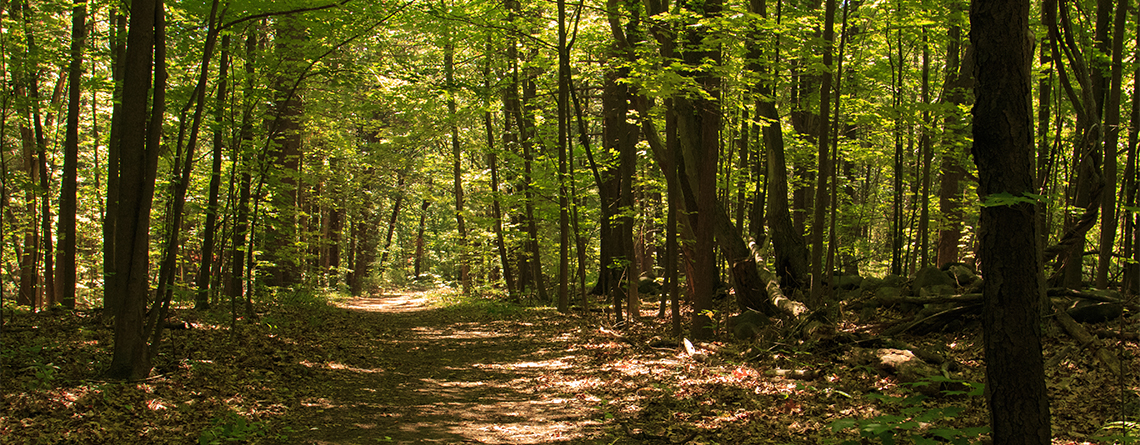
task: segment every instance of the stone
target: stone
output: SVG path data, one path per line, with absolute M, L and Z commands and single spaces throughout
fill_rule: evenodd
M 956 287 L 958 282 L 952 276 L 936 267 L 929 266 L 921 269 L 916 273 L 912 283 L 913 289 L 921 289 L 934 286 L 945 285 Z

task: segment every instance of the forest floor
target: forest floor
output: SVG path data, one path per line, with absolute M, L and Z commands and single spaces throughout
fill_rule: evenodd
M 826 342 L 769 341 L 765 344 L 728 342 L 697 343 L 692 351 L 667 345 L 668 320 L 655 318 L 656 306 L 646 302 L 640 322 L 618 331 L 602 313 L 569 314 L 436 290 L 385 294 L 330 302 L 320 295 L 285 295 L 254 320 L 239 320 L 231 330 L 228 312 L 177 311 L 175 319 L 190 329 L 170 331 L 156 361 L 155 375 L 146 381 L 127 383 L 100 380 L 98 374 L 109 362 L 110 331 L 95 312 L 48 311 L 32 313 L 5 310 L 0 367 L 0 443 L 85 443 L 461 444 L 534 444 L 558 442 L 582 444 L 820 444 L 859 439 L 859 430 L 968 444 L 986 436 L 974 428 L 988 423 L 983 398 L 965 385 L 957 396 L 930 391 L 853 360 L 855 345 Z M 1133 421 L 1140 414 L 1139 385 L 1140 351 L 1134 342 L 1111 347 L 1130 375 L 1122 382 L 1102 368 L 1090 352 L 1074 352 L 1072 339 L 1060 336 L 1046 339 L 1046 360 L 1064 352 L 1068 356 L 1048 370 L 1055 444 L 1114 443 L 1097 437 L 1124 410 Z M 940 351 L 962 366 L 952 377 L 969 382 L 982 381 L 980 329 L 975 321 L 959 331 L 903 338 L 910 344 Z M 874 326 L 843 325 L 840 330 L 875 330 Z M 800 379 L 778 375 L 783 371 L 803 371 Z

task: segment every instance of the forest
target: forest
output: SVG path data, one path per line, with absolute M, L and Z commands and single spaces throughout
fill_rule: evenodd
M 1140 9 L 1129 0 L 277 0 L 0 0 L 0 239 L 0 439 L 5 443 L 844 443 L 1128 444 L 1140 441 Z

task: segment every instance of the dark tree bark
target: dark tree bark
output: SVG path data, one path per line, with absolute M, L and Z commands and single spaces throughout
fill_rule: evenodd
M 459 137 L 457 118 L 457 103 L 455 97 L 459 91 L 454 78 L 454 42 L 449 34 L 444 50 L 444 64 L 446 88 L 448 92 L 448 97 L 447 101 L 452 161 L 453 190 L 457 228 L 459 238 L 458 257 L 462 292 L 466 294 L 471 292 L 470 263 L 468 252 L 467 228 L 464 213 L 464 192 L 462 182 L 462 168 L 461 164 L 462 152 Z
M 385 242 L 377 268 L 383 273 L 386 262 L 389 255 L 389 251 L 401 208 L 405 197 L 403 191 L 407 169 L 397 172 L 397 185 L 393 191 L 396 195 L 391 215 L 389 219 L 385 238 Z
M 289 286 L 300 282 L 299 266 L 302 254 L 295 249 L 294 241 L 297 236 L 298 183 L 302 153 L 301 125 L 304 112 L 304 103 L 298 93 L 295 80 L 301 74 L 301 42 L 307 38 L 305 26 L 293 15 L 286 15 L 276 24 L 275 51 L 282 64 L 280 72 L 276 73 L 273 82 L 275 115 L 272 122 L 270 138 L 274 141 L 270 154 L 273 168 L 267 171 L 272 176 L 269 182 L 271 193 L 270 199 L 276 210 L 265 225 L 264 234 L 265 258 L 271 265 L 266 268 L 268 285 Z
M 1038 243 L 1035 202 L 1030 198 L 1013 204 L 983 206 L 981 211 L 980 248 L 981 271 L 985 279 L 983 294 L 983 319 L 987 390 L 994 444 L 1049 444 L 1051 439 L 1049 405 L 1042 358 L 1040 304 L 1044 297 L 1041 257 Z M 973 156 L 979 172 L 978 196 L 985 202 L 990 195 L 1003 193 L 1022 198 L 1035 191 L 1030 96 L 1032 91 L 1030 65 L 1032 53 L 1028 19 L 1030 0 L 976 0 L 970 5 L 971 41 L 976 50 Z
M 1104 138 L 1102 150 L 1104 154 L 1103 179 L 1106 188 L 1101 195 L 1101 219 L 1098 263 L 1095 284 L 1099 288 L 1107 288 L 1109 284 L 1109 277 L 1118 225 L 1116 213 L 1117 156 L 1120 131 L 1120 110 L 1123 70 L 1123 43 L 1126 32 L 1126 22 L 1129 5 L 1129 1 L 1120 1 L 1116 6 L 1111 53 L 1112 64 L 1108 81 L 1109 89 L 1104 109 Z
M 559 209 L 559 226 L 560 234 L 558 300 L 557 305 L 559 311 L 565 313 L 569 311 L 570 300 L 569 291 L 569 255 L 570 239 L 569 208 L 570 204 L 567 183 L 568 162 L 569 90 L 570 67 L 566 10 L 566 0 L 557 0 L 558 20 L 558 98 L 557 106 L 558 127 Z
M 120 183 L 118 201 L 115 229 L 115 265 L 106 289 L 107 293 L 122 299 L 115 316 L 113 358 L 108 370 L 109 377 L 120 379 L 139 379 L 147 377 L 152 369 L 147 340 L 150 322 L 146 316 L 149 281 L 149 227 L 165 104 L 165 33 L 162 0 L 132 2 L 124 69 L 121 117 L 117 122 L 122 126 L 119 143 L 120 160 L 117 173 Z M 148 106 L 149 93 L 153 90 L 153 104 Z
M 810 304 L 816 307 L 822 304 L 824 288 L 824 275 L 823 264 L 825 260 L 823 245 L 826 210 L 829 204 L 828 180 L 831 175 L 832 164 L 829 155 L 831 131 L 830 104 L 833 79 L 832 68 L 832 52 L 834 33 L 835 0 L 827 0 L 825 8 L 825 24 L 823 34 L 824 45 L 823 64 L 827 69 L 820 77 L 820 98 L 818 142 L 818 166 L 811 235 L 812 239 L 811 270 L 812 280 Z
M 501 206 L 501 195 L 499 185 L 500 178 L 499 176 L 498 157 L 494 144 L 494 133 L 493 116 L 490 106 L 492 91 L 491 84 L 493 80 L 491 76 L 492 49 L 491 36 L 487 35 L 486 58 L 483 70 L 487 109 L 484 114 L 484 124 L 487 140 L 486 160 L 490 174 L 490 188 L 492 196 L 492 215 L 494 219 L 493 228 L 495 235 L 495 244 L 501 266 L 507 294 L 512 295 L 516 289 L 515 278 L 509 259 L 509 253 L 506 246 L 503 224 L 503 212 Z M 419 253 L 422 249 L 422 241 L 417 239 L 416 275 L 419 276 Z M 427 211 L 427 203 L 426 199 L 422 211 Z M 509 123 L 509 119 L 505 119 L 505 124 Z
M 86 36 L 86 3 L 77 1 L 72 12 L 71 58 L 68 73 L 68 102 L 64 148 L 63 176 L 61 183 L 59 206 L 56 276 L 57 297 L 64 307 L 75 309 L 76 263 L 76 229 L 79 120 L 82 89 L 83 52 Z
M 211 281 L 210 274 L 214 261 L 215 239 L 218 221 L 223 145 L 222 123 L 224 119 L 228 89 L 228 77 L 230 61 L 229 53 L 230 35 L 223 36 L 219 65 L 219 71 L 217 93 L 215 101 L 215 127 L 212 133 L 212 154 L 211 173 L 204 231 L 200 257 L 201 262 L 196 282 L 196 289 L 195 308 L 201 310 L 209 309 L 209 298 Z
M 939 231 L 936 262 L 939 266 L 959 260 L 959 244 L 961 240 L 963 219 L 961 181 L 964 171 L 958 160 L 957 152 L 961 149 L 953 148 L 946 150 L 940 161 L 939 209 L 945 219 L 945 223 Z M 959 106 L 967 101 L 968 91 L 973 88 L 973 52 L 971 47 L 967 47 L 964 56 L 960 56 L 961 28 L 953 25 L 948 32 L 949 41 L 947 47 L 947 73 L 942 96 L 947 103 Z M 965 139 L 966 124 L 956 114 L 952 113 L 945 118 L 943 125 L 948 135 L 952 136 L 955 143 L 952 147 L 957 147 L 956 141 Z

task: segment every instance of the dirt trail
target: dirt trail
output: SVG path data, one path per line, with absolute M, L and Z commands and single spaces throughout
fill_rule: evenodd
M 304 396 L 289 417 L 294 433 L 281 443 L 337 444 L 414 443 L 496 443 L 529 444 L 582 440 L 600 431 L 599 413 L 585 402 L 549 384 L 552 373 L 558 381 L 574 380 L 575 366 L 571 335 L 564 335 L 550 324 L 563 323 L 568 319 L 536 319 L 529 314 L 524 321 L 493 321 L 474 313 L 461 313 L 430 307 L 425 296 L 415 294 L 353 299 L 343 304 L 351 326 L 373 342 L 342 342 L 335 355 L 344 359 L 301 363 L 314 369 L 313 379 L 304 385 L 320 385 Z

